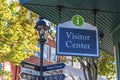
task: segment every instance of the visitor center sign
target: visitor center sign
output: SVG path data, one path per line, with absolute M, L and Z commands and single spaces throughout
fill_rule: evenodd
M 94 57 L 99 57 L 99 52 L 98 37 L 98 32 L 97 27 L 94 26 L 85 22 L 81 25 L 80 26 L 74 25 L 72 21 L 67 21 L 69 22 L 66 22 L 58 24 L 57 29 L 57 35 L 56 54 L 59 55 L 74 56 L 79 56 Z

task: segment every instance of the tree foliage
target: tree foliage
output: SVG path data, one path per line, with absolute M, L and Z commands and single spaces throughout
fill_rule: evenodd
M 110 55 L 111 54 L 106 53 L 103 51 L 101 51 L 101 54 L 99 59 L 98 60 L 98 66 L 97 64 L 98 68 L 98 74 L 102 76 L 107 76 L 105 77 L 109 80 L 113 80 L 113 79 L 115 76 L 115 65 L 114 56 Z
M 19 6 L 19 3 L 11 0 L 11 2 L 9 2 L 6 0 L 0 0 L 0 62 L 6 61 L 10 61 L 15 64 L 18 64 L 21 60 L 25 60 L 24 59 L 29 57 L 29 56 L 33 55 L 34 47 L 35 49 L 35 44 L 37 40 L 37 36 L 35 31 L 33 27 L 34 27 L 36 18 L 37 15 L 34 13 L 30 11 L 23 7 Z

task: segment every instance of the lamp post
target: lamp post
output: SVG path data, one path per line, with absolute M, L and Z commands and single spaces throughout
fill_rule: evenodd
M 38 22 L 36 24 L 34 28 L 36 29 L 34 30 L 37 30 L 38 35 L 39 39 L 38 39 L 40 46 L 40 53 L 41 51 L 40 56 L 40 80 L 43 80 L 43 55 L 44 45 L 46 41 L 45 36 L 44 38 L 45 31 L 49 30 L 50 27 L 46 25 L 46 22 L 42 20 L 44 19 L 40 18 Z

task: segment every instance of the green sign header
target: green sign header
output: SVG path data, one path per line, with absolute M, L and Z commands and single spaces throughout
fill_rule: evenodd
M 83 25 L 84 21 L 83 17 L 79 15 L 74 15 L 72 18 L 72 22 L 75 26 L 79 26 Z

